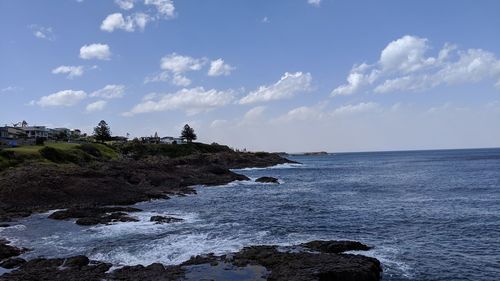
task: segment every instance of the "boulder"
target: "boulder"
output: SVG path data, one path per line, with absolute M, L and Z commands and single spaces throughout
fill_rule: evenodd
M 264 183 L 270 183 L 279 184 L 279 182 L 277 178 L 265 176 L 263 177 L 261 177 L 255 180 L 255 182 Z
M 150 219 L 151 222 L 156 222 L 157 224 L 170 223 L 179 222 L 183 221 L 183 219 L 169 216 L 152 216 Z

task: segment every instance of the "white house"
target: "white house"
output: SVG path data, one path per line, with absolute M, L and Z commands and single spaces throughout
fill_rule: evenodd
M 170 137 L 163 137 L 160 139 L 160 143 L 165 144 L 185 144 L 186 142 L 180 138 Z

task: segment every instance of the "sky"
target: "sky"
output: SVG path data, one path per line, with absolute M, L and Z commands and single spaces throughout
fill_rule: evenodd
M 217 142 L 239 149 L 294 152 L 321 151 L 329 152 L 500 147 L 500 1 L 421 0 L 417 1 L 382 0 L 378 1 L 340 0 L 83 0 L 0 0 L 0 125 L 16 123 L 25 120 L 31 125 L 77 128 L 89 134 L 101 119 L 107 121 L 114 135 L 149 136 L 157 132 L 161 136 L 179 136 L 182 125 L 189 123 L 195 130 L 200 141 L 208 143 Z

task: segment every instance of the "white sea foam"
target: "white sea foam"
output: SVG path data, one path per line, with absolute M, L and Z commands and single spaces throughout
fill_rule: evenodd
M 382 246 L 366 251 L 349 251 L 345 253 L 357 254 L 375 258 L 379 260 L 384 268 L 384 274 L 394 274 L 395 272 L 399 275 L 401 275 L 407 278 L 412 278 L 412 268 L 406 263 L 398 259 L 397 255 L 400 255 L 400 250 L 391 247 Z
M 90 255 L 90 259 L 105 261 L 120 265 L 133 265 L 140 264 L 147 265 L 156 262 L 160 262 L 166 264 L 179 264 L 189 259 L 193 256 L 210 253 L 219 255 L 240 250 L 245 246 L 251 244 L 251 240 L 257 239 L 261 240 L 263 236 L 268 236 L 267 232 L 263 231 L 249 235 L 235 235 L 231 237 L 213 237 L 219 235 L 214 233 L 180 233 L 154 240 L 145 241 L 139 245 L 132 245 L 114 248 L 110 251 L 94 253 Z
M 128 234 L 151 234 L 161 232 L 167 229 L 175 227 L 177 224 L 188 223 L 192 223 L 198 220 L 197 214 L 191 213 L 169 212 L 139 212 L 135 213 L 129 213 L 129 215 L 139 220 L 136 222 L 125 222 L 113 223 L 105 225 L 99 225 L 88 229 L 87 232 L 94 237 L 105 238 L 121 236 Z M 158 224 L 155 222 L 151 222 L 150 219 L 153 216 L 171 216 L 183 219 L 183 221 L 174 223 L 162 224 Z
M 273 166 L 267 167 L 255 167 L 239 169 L 231 169 L 234 171 L 243 171 L 258 170 L 277 169 L 299 168 L 305 166 L 304 164 L 296 163 L 285 163 L 283 164 L 278 164 Z

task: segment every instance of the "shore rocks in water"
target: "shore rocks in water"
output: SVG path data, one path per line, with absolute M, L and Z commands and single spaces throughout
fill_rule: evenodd
M 359 242 L 355 241 L 328 241 L 317 240 L 309 242 L 300 245 L 300 246 L 313 250 L 325 253 L 340 253 L 348 251 L 366 251 L 371 249 L 371 248 Z
M 255 182 L 264 183 L 270 183 L 279 184 L 279 182 L 277 178 L 265 176 L 263 177 L 259 177 L 259 178 L 255 180 Z
M 196 270 L 205 270 L 200 274 L 211 280 L 211 268 L 221 263 L 236 266 L 233 270 L 235 274 L 238 268 L 252 266 L 261 266 L 267 269 L 266 280 L 283 281 L 308 281 L 312 280 L 325 281 L 331 280 L 360 281 L 380 281 L 381 266 L 378 260 L 366 256 L 339 253 L 340 249 L 353 250 L 368 247 L 360 243 L 349 241 L 313 241 L 309 243 L 302 244 L 302 248 L 292 247 L 290 251 L 274 246 L 255 246 L 247 247 L 236 253 L 220 256 L 210 255 L 193 257 L 189 260 L 179 265 L 167 266 L 157 263 L 146 266 L 126 266 L 111 272 L 107 272 L 112 264 L 90 261 L 86 257 L 81 256 L 65 259 L 37 259 L 26 262 L 18 269 L 0 276 L 0 280 L 4 281 L 33 280 L 34 275 L 40 280 L 64 281 L 69 280 L 119 280 L 123 281 L 132 280 L 182 280 L 192 267 L 198 265 L 206 265 Z M 300 251 L 306 245 L 321 251 L 315 252 L 308 252 Z M 226 272 L 231 277 L 231 267 L 227 267 Z
M 105 280 L 106 276 L 106 272 L 110 269 L 112 265 L 108 263 L 98 262 L 87 262 L 85 263 L 83 258 L 79 256 L 66 259 L 48 259 L 40 258 L 31 260 L 21 265 L 18 269 L 0 276 L 0 281 L 8 281 L 40 280 L 63 281 L 71 280 L 74 281 L 96 281 Z M 77 260 L 80 262 L 71 262 Z
M 23 248 L 23 249 L 15 247 L 16 246 L 9 245 L 10 242 L 6 240 L 0 238 L 0 261 L 2 261 L 9 258 L 17 256 L 21 254 L 26 251 L 28 250 Z
M 0 267 L 2 267 L 8 269 L 12 269 L 17 267 L 26 262 L 27 261 L 21 258 L 11 258 L 1 262 L 0 263 Z
M 50 215 L 49 218 L 59 220 L 73 219 L 75 218 L 77 219 L 75 223 L 81 225 L 88 225 L 107 224 L 113 222 L 123 222 L 138 221 L 138 219 L 129 216 L 126 212 L 137 212 L 142 210 L 136 208 L 130 207 L 92 207 L 90 208 L 70 208 L 66 210 L 58 211 L 55 212 Z
M 184 220 L 183 219 L 169 216 L 152 216 L 150 219 L 151 222 L 156 222 L 157 224 L 170 223 L 180 222 Z

